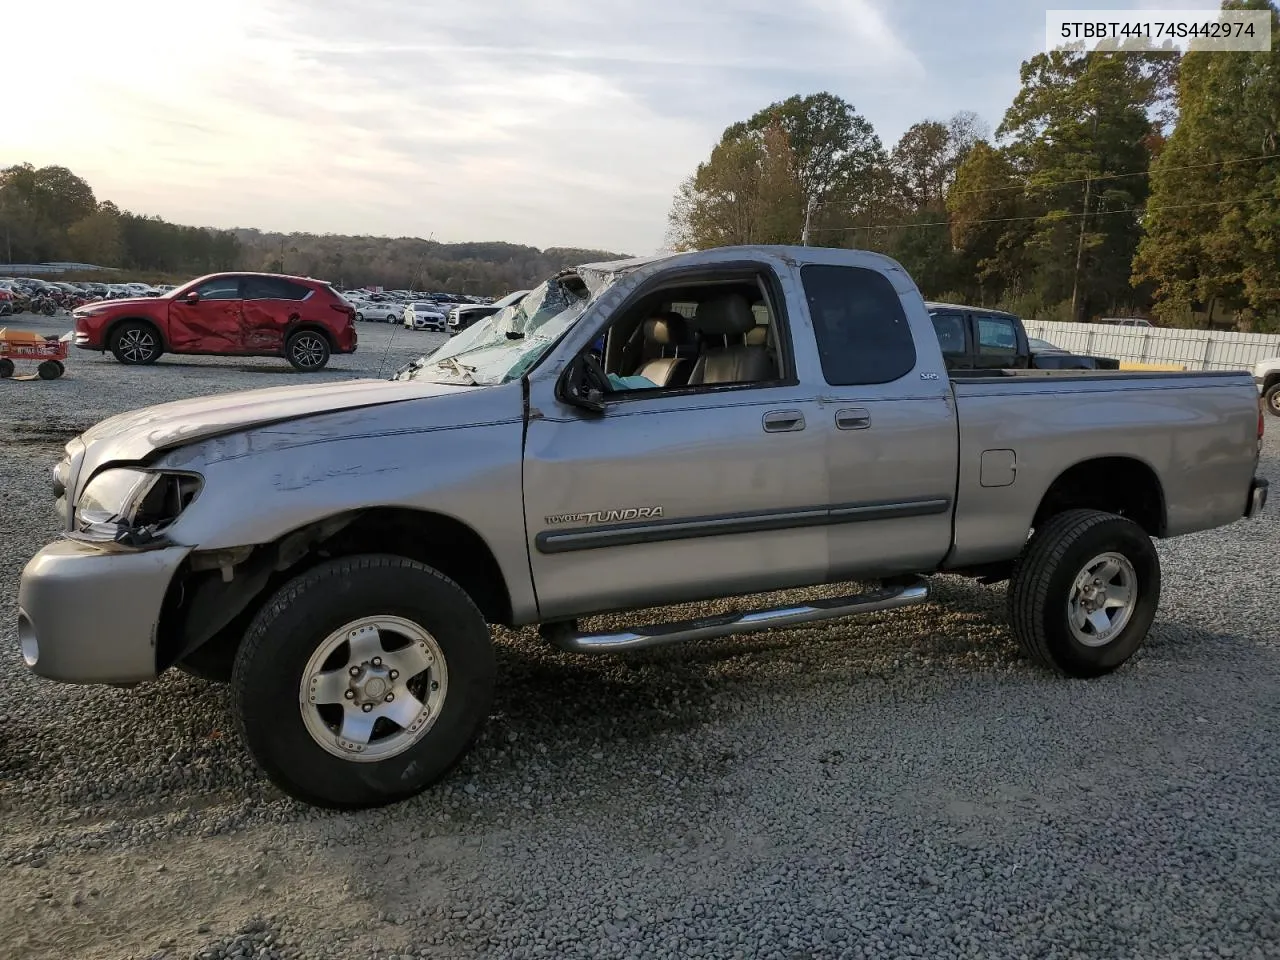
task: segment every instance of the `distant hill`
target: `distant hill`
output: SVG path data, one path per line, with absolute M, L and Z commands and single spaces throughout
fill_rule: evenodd
M 239 242 L 239 268 L 315 276 L 345 287 L 369 285 L 499 296 L 516 289 L 531 287 L 561 268 L 587 262 L 623 258 L 630 254 L 588 249 L 532 247 L 501 242 L 440 243 L 419 238 L 270 233 L 254 229 L 231 230 Z

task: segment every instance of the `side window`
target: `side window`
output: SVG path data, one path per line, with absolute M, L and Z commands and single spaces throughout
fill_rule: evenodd
M 277 299 L 282 300 L 303 300 L 311 290 L 303 286 L 281 278 L 269 277 L 246 277 L 244 283 L 244 299 L 251 300 Z
M 936 313 L 931 315 L 933 324 L 942 352 L 948 355 L 963 355 L 966 350 L 964 320 L 961 315 L 953 313 Z
M 1017 348 L 1017 337 L 1013 321 L 1007 318 L 990 316 L 977 316 L 978 348 L 980 356 L 992 358 L 1012 358 L 1016 356 Z
M 915 366 L 916 356 L 913 338 L 899 296 L 886 276 L 874 270 L 845 266 L 810 264 L 801 268 L 801 276 L 818 346 L 824 377 L 830 385 L 862 385 L 887 383 L 902 377 Z
M 205 283 L 198 288 L 198 292 L 202 300 L 232 300 L 240 298 L 240 278 L 234 276 L 216 278 Z

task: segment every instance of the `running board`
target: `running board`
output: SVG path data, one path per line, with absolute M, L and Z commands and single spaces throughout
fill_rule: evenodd
M 576 653 L 592 653 L 644 649 L 695 640 L 707 639 L 766 630 L 919 604 L 928 600 L 929 587 L 923 580 L 915 579 L 910 582 L 883 587 L 861 594 L 817 600 L 809 604 L 730 613 L 675 622 L 649 625 L 619 632 L 603 633 L 585 633 L 577 630 L 575 622 L 549 623 L 540 628 L 542 635 L 564 651 Z

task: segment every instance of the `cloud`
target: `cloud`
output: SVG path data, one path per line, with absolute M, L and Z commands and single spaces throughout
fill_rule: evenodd
M 871 98 L 888 75 L 903 83 L 923 83 L 927 70 L 871 0 L 736 0 L 653 0 L 649 3 L 493 0 L 468 4 L 421 4 L 413 0 L 242 0 L 176 5 L 158 0 L 123 0 L 123 8 L 78 0 L 59 19 L 77 18 L 71 50 L 60 50 L 58 79 L 46 93 L 50 122 L 39 121 L 21 131 L 17 159 L 64 163 L 88 178 L 102 196 L 173 220 L 313 231 L 434 235 L 448 240 L 497 239 L 548 245 L 602 246 L 641 254 L 659 246 L 672 194 L 729 123 L 787 95 L 825 89 Z M 52 14 L 28 11 L 32 27 L 52 24 Z M 110 32 L 110 64 L 97 38 Z

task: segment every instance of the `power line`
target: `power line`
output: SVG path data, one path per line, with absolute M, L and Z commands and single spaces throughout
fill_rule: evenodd
M 1155 208 L 1132 207 L 1113 210 L 1081 212 L 1062 212 L 1052 219 L 1065 220 L 1089 216 L 1101 216 L 1138 213 L 1151 214 L 1170 210 L 1202 208 L 1263 201 L 1280 202 L 1280 196 L 1265 195 L 1238 199 L 1184 204 L 1165 204 Z M 910 227 L 951 226 L 949 219 L 926 222 L 848 226 L 844 227 L 814 227 L 811 232 L 844 232 L 857 230 L 897 229 Z M 1034 221 L 1046 219 L 1049 215 L 1045 215 L 971 220 L 964 221 L 964 225 Z
M 1056 181 L 1036 182 L 1029 181 L 1006 186 L 946 192 L 948 196 L 960 196 L 1016 190 L 1043 189 L 1080 183 L 1135 177 L 1152 176 L 1152 169 L 1127 173 L 1103 174 L 1095 176 Z M 1171 167 L 1160 168 L 1161 173 L 1200 169 L 1257 161 L 1280 159 L 1280 153 L 1274 153 L 1248 157 Z M 855 205 L 856 201 L 832 201 L 821 201 L 817 206 L 848 206 Z

